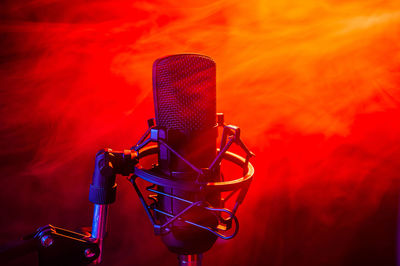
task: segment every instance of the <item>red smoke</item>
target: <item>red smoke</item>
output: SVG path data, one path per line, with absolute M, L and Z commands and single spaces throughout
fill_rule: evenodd
M 208 55 L 217 62 L 217 111 L 225 113 L 226 121 L 241 127 L 243 139 L 255 154 L 256 176 L 247 198 L 238 213 L 241 224 L 239 235 L 229 242 L 220 241 L 204 257 L 204 265 L 389 265 L 395 264 L 396 234 L 400 164 L 400 52 L 400 2 L 392 0 L 342 1 L 335 0 L 279 1 L 105 1 L 74 1 L 29 0 L 23 1 L 3 1 L 0 5 L 1 80 L 0 129 L 2 186 L 0 195 L 2 216 L 0 220 L 2 244 L 48 223 L 68 228 L 90 225 L 92 208 L 88 200 L 88 189 L 96 152 L 103 147 L 118 149 L 130 148 L 146 128 L 146 119 L 153 117 L 151 67 L 154 60 L 169 54 L 192 52 Z M 106 245 L 105 265 L 176 265 L 176 260 L 155 236 L 135 193 L 128 182 L 119 177 L 117 202 L 111 207 L 109 240 Z

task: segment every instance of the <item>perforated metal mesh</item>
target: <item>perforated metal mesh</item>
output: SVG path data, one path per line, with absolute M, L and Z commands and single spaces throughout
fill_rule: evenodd
M 213 127 L 216 122 L 216 71 L 215 62 L 210 58 L 205 56 L 193 54 L 181 54 L 169 56 L 156 60 L 153 65 L 153 86 L 156 120 L 157 125 L 170 129 L 180 130 L 185 132 L 205 129 Z

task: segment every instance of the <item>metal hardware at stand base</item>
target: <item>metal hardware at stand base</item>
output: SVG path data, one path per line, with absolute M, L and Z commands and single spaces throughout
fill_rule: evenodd
M 38 229 L 37 231 L 23 238 L 23 240 L 19 241 L 15 244 L 4 246 L 0 248 L 0 262 L 6 262 L 32 252 L 38 252 L 39 262 L 39 266 L 47 266 L 60 265 L 58 266 L 88 265 L 98 258 L 100 251 L 97 243 L 96 243 L 90 238 L 90 234 L 83 234 L 57 227 L 51 225 L 47 225 Z

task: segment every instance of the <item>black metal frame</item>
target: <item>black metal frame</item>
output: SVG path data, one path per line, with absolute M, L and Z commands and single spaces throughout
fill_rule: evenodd
M 1 247 L 0 256 L 0 262 L 7 262 L 32 252 L 38 252 L 39 264 L 41 266 L 49 266 L 58 265 L 62 266 L 79 265 L 87 265 L 91 263 L 99 257 L 100 251 L 98 244 L 91 238 L 89 233 L 84 234 L 49 225 L 47 225 L 38 229 L 33 233 L 16 242 L 10 243 Z

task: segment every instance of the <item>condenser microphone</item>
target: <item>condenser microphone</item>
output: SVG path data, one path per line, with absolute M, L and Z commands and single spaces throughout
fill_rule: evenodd
M 169 56 L 156 60 L 153 65 L 153 88 L 156 125 L 163 131 L 165 144 L 159 143 L 158 170 L 170 179 L 179 182 L 198 182 L 199 174 L 183 161 L 173 152 L 166 147 L 168 146 L 199 169 L 205 169 L 210 165 L 216 156 L 217 123 L 216 118 L 216 70 L 215 63 L 210 57 L 194 54 L 182 54 Z M 181 256 L 190 255 L 197 255 L 209 250 L 216 240 L 217 236 L 205 230 L 178 220 L 172 223 L 170 231 L 162 236 L 162 240 L 171 251 Z M 220 193 L 192 192 L 172 187 L 159 186 L 160 191 L 194 202 L 202 201 L 216 207 L 220 207 Z M 182 219 L 191 221 L 206 227 L 215 227 L 218 223 L 217 217 L 200 206 L 192 209 L 183 215 Z M 170 197 L 159 195 L 157 205 L 162 211 L 177 215 L 187 207 L 186 203 Z M 207 175 L 201 182 L 213 182 L 220 181 L 219 166 Z M 169 217 L 160 214 L 159 219 L 163 222 L 168 221 Z
M 225 124 L 223 114 L 216 114 L 216 66 L 214 61 L 206 56 L 195 54 L 179 54 L 160 58 L 153 63 L 153 89 L 155 112 L 155 119 L 148 120 L 148 129 L 132 149 L 122 155 L 111 153 L 117 158 L 122 158 L 113 163 L 117 172 L 132 173 L 130 179 L 153 226 L 155 234 L 160 236 L 168 249 L 178 255 L 180 265 L 201 265 L 202 253 L 210 249 L 218 237 L 227 240 L 232 238 L 238 233 L 239 223 L 235 213 L 246 195 L 255 170 L 249 161 L 253 155 L 240 139 L 240 128 Z M 241 178 L 222 178 L 220 167 L 223 161 L 229 161 L 242 169 Z M 149 170 L 139 165 L 142 158 L 151 155 L 157 155 L 157 161 Z M 139 178 L 152 184 L 146 187 L 148 199 L 142 194 L 143 189 L 136 183 Z M 243 157 L 229 151 L 232 144 L 238 145 L 245 155 Z M 217 146 L 218 128 L 223 129 L 219 144 Z

